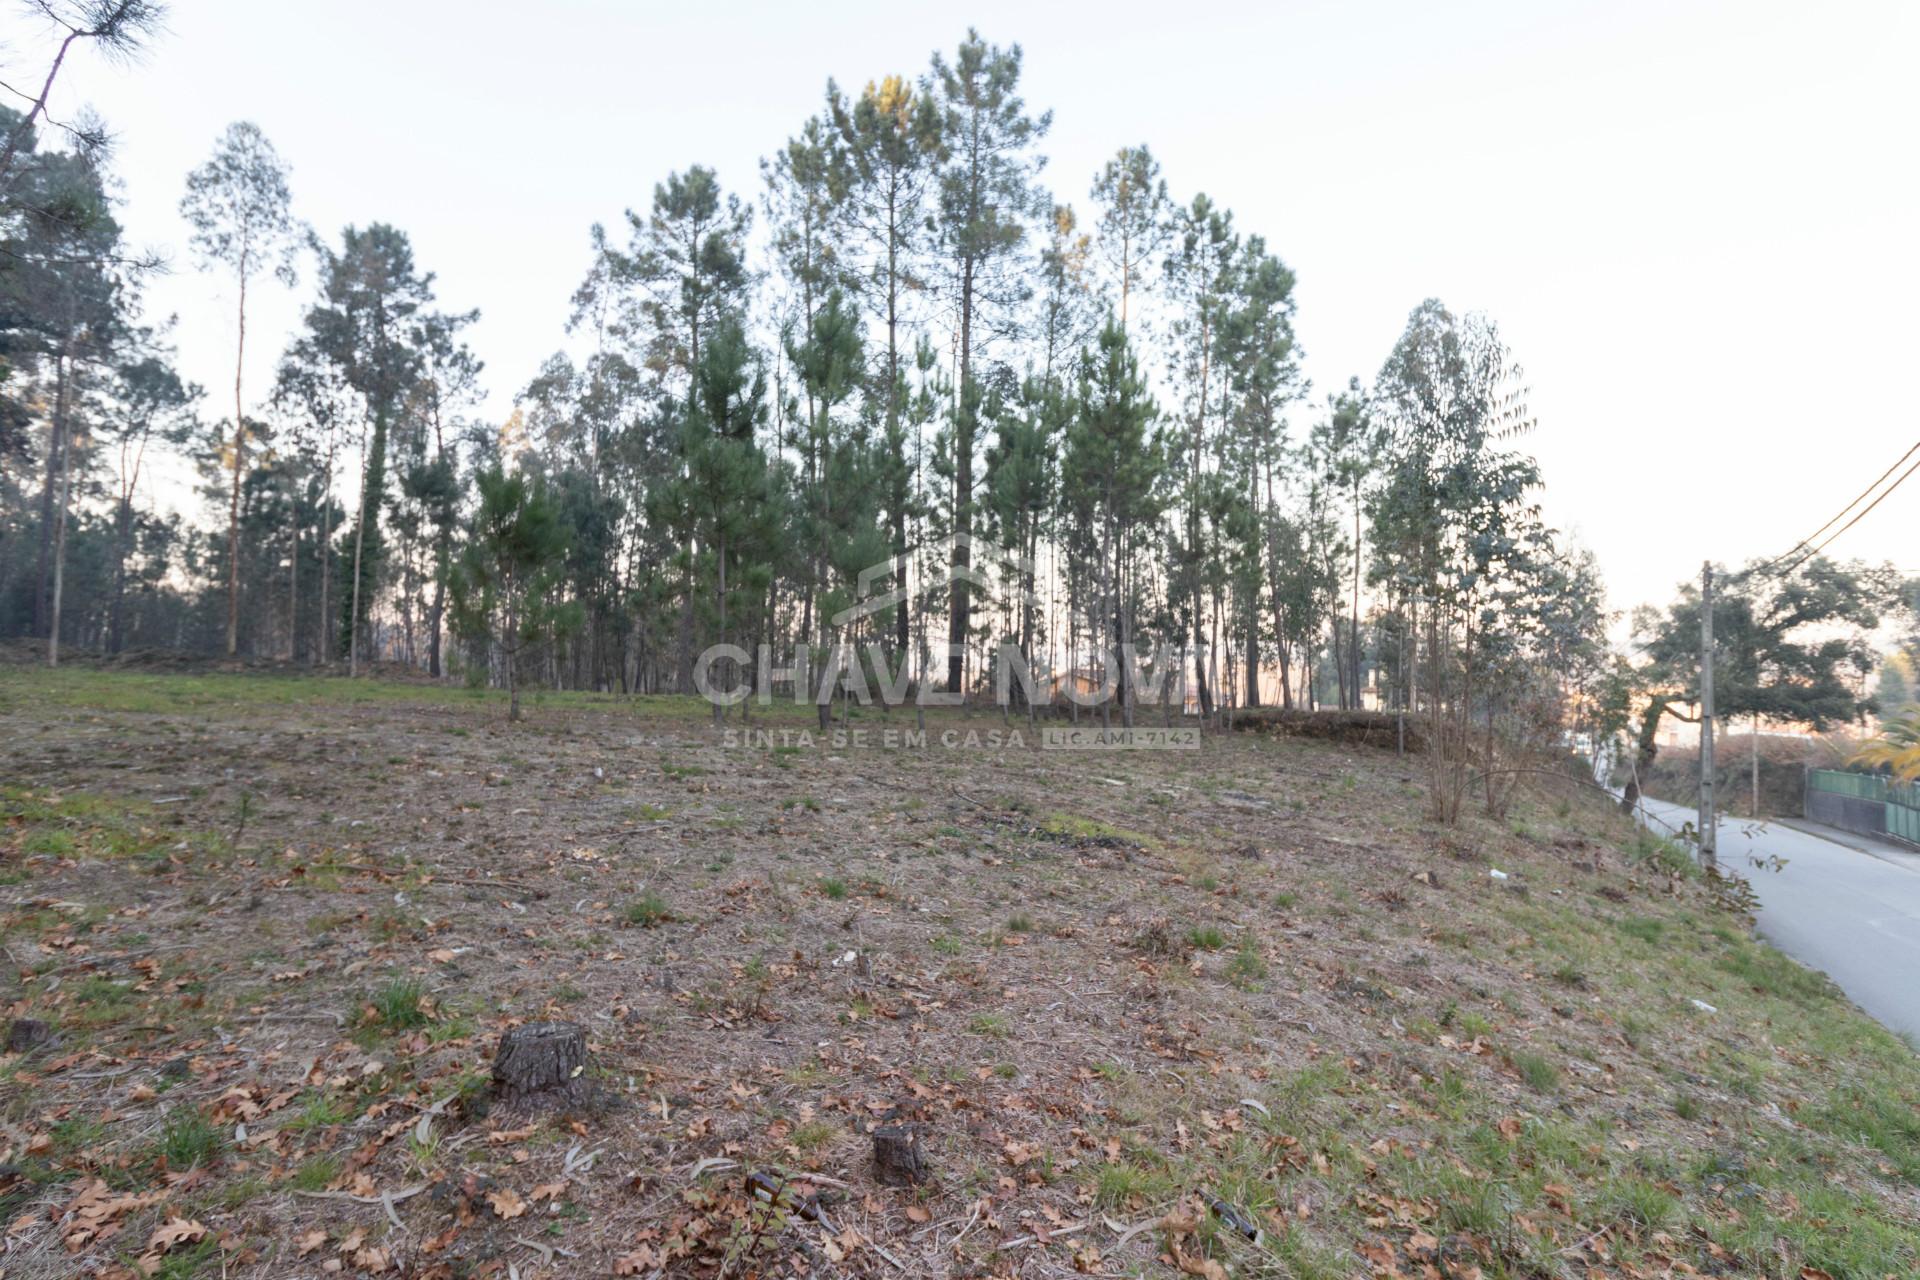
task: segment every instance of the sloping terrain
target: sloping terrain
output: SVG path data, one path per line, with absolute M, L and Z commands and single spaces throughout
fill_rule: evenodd
M 1424 825 L 1421 764 L 1374 748 L 1260 733 L 1209 737 L 1201 751 L 1041 752 L 993 715 L 932 720 L 926 747 L 887 747 L 911 716 L 855 718 L 866 742 L 808 741 L 790 710 L 762 738 L 730 743 L 691 702 L 547 697 L 512 727 L 498 699 L 436 688 L 275 677 L 0 672 L 5 759 L 0 904 L 9 1006 L 19 1050 L 0 1059 L 4 1274 L 846 1276 L 1911 1276 L 1920 1265 L 1920 1073 L 1911 1050 L 1857 1013 L 1828 983 L 1752 940 L 1736 895 L 1699 883 L 1677 850 L 1634 832 L 1607 806 L 1543 781 L 1506 822 Z M 580 1023 L 593 1051 L 580 1088 L 552 1105 L 494 1102 L 489 1069 L 502 1031 L 536 1020 Z M 881 1177 L 871 1130 L 906 1125 L 928 1166 L 918 1186 Z

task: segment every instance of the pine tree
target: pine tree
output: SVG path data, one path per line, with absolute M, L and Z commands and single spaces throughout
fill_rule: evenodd
M 969 542 L 973 529 L 973 484 L 978 414 L 985 397 L 977 379 L 979 350 L 990 333 L 1027 294 L 1016 255 L 1030 222 L 1049 206 L 1034 180 L 1039 163 L 1031 149 L 1051 126 L 1051 112 L 1031 118 L 1017 92 L 1022 56 L 1018 45 L 1004 49 L 990 45 L 971 29 L 950 63 L 936 54 L 931 79 L 939 98 L 942 163 L 939 177 L 937 231 L 946 260 L 944 288 L 954 315 L 958 373 L 951 432 L 953 545 L 949 613 L 948 691 L 963 692 L 966 645 L 970 637 Z
M 1160 174 L 1160 166 L 1144 144 L 1120 149 L 1096 176 L 1090 194 L 1100 209 L 1098 248 L 1118 284 L 1118 320 L 1123 331 L 1127 326 L 1131 296 L 1149 286 L 1148 273 L 1169 239 L 1173 229 L 1168 219 L 1169 203 L 1166 185 Z
M 1201 516 L 1207 501 L 1206 467 L 1212 443 L 1210 424 L 1215 421 L 1228 382 L 1216 369 L 1221 328 L 1230 307 L 1240 246 L 1230 215 L 1201 193 L 1178 216 L 1175 243 L 1166 268 L 1176 310 L 1173 332 L 1173 369 L 1184 394 L 1187 428 L 1182 446 L 1185 517 L 1172 558 L 1176 597 L 1182 601 L 1191 632 L 1197 693 L 1202 716 L 1212 715 L 1215 691 L 1209 676 L 1206 600 L 1217 591 L 1211 531 Z
M 518 665 L 523 651 L 540 640 L 543 632 L 562 632 L 577 624 L 578 606 L 556 603 L 554 596 L 567 548 L 566 530 L 544 481 L 491 466 L 475 475 L 478 504 L 469 526 L 468 539 L 448 576 L 455 631 L 485 646 L 499 660 L 509 694 L 509 720 L 520 720 Z
M 737 319 L 728 316 L 712 329 L 695 372 L 693 401 L 682 419 L 682 473 L 656 500 L 653 513 L 672 522 L 683 543 L 694 549 L 688 585 L 704 597 L 714 644 L 733 644 L 735 627 L 766 584 L 767 568 L 775 549 L 761 517 L 769 491 L 768 467 L 756 436 L 766 417 L 766 374 Z M 724 707 L 716 700 L 713 715 L 720 720 Z M 733 681 L 722 677 L 717 687 L 730 687 Z
M 321 259 L 322 296 L 305 317 L 317 353 L 337 367 L 347 383 L 363 400 L 369 421 L 362 459 L 362 478 L 351 552 L 351 582 L 345 592 L 342 632 L 352 675 L 358 674 L 362 635 L 380 578 L 385 548 L 378 520 L 385 500 L 389 433 L 421 366 L 417 327 L 419 312 L 432 301 L 432 275 L 418 276 L 406 234 L 386 224 L 373 223 L 363 230 L 347 226 L 338 252 L 315 244 Z
M 1159 516 L 1158 487 L 1167 458 L 1164 435 L 1153 428 L 1158 411 L 1124 332 L 1114 318 L 1104 326 L 1093 347 L 1082 352 L 1073 420 L 1066 430 L 1061 486 L 1088 514 L 1100 538 L 1093 585 L 1096 646 L 1109 663 L 1120 663 L 1118 673 L 1109 665 L 1109 679 L 1118 691 L 1125 723 L 1131 727 L 1134 704 L 1132 682 L 1124 672 L 1132 644 L 1133 600 L 1129 573 L 1137 535 Z
M 882 483 L 899 584 L 908 582 L 908 527 L 913 511 L 904 409 L 908 391 L 902 361 L 906 295 L 924 291 L 925 283 L 916 267 L 923 247 L 926 202 L 932 186 L 940 141 L 940 121 L 931 92 L 916 92 L 901 76 L 887 76 L 877 84 L 870 81 L 857 99 L 847 100 L 830 80 L 828 87 L 829 114 L 838 137 L 837 162 L 845 189 L 842 213 L 849 234 L 849 284 L 885 324 L 886 340 L 874 378 L 878 400 L 884 407 L 883 443 L 886 462 Z M 901 662 L 909 648 L 909 602 L 903 599 L 895 608 L 892 644 Z
M 751 225 L 751 210 L 736 196 L 724 193 L 714 169 L 696 165 L 656 185 L 648 215 L 626 211 L 632 240 L 626 253 L 613 255 L 615 274 L 626 291 L 627 331 L 644 339 L 645 365 L 663 384 L 680 386 L 682 398 L 691 398 L 693 371 L 699 362 L 703 335 L 726 314 L 740 311 L 753 280 L 745 261 L 745 241 Z

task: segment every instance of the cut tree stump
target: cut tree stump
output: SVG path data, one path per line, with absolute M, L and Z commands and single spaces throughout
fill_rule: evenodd
M 532 1023 L 508 1030 L 499 1041 L 491 1076 L 495 1095 L 508 1102 L 575 1102 L 586 1098 L 588 1090 L 584 1075 L 587 1059 L 587 1047 L 584 1029 L 576 1023 Z
M 53 1028 L 47 1023 L 37 1019 L 20 1018 L 12 1020 L 8 1028 L 5 1045 L 6 1053 L 26 1053 L 50 1041 L 53 1036 Z
M 873 1153 L 876 1169 L 883 1180 L 893 1184 L 917 1184 L 929 1177 L 930 1169 L 922 1148 L 918 1128 L 912 1124 L 882 1125 L 873 1131 Z

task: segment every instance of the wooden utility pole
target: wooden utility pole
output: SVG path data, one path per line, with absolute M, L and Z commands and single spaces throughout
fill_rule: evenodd
M 1714 790 L 1713 607 L 1713 584 L 1711 563 L 1703 564 L 1701 601 L 1700 738 L 1700 781 L 1697 828 L 1701 860 L 1704 866 L 1715 867 L 1717 850 Z

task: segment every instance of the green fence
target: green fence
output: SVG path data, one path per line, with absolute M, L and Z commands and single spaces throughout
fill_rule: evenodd
M 1807 781 L 1808 791 L 1864 803 L 1845 806 L 1848 817 L 1856 820 L 1839 822 L 1851 829 L 1861 829 L 1857 819 L 1868 811 L 1868 805 L 1879 809 L 1877 830 L 1909 843 L 1920 844 L 1920 784 L 1898 783 L 1884 777 L 1831 770 L 1810 770 Z M 1809 817 L 1820 806 L 1809 795 Z

